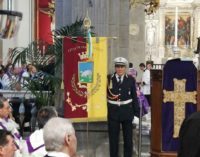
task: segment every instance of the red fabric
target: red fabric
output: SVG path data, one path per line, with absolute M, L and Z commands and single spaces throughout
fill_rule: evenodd
M 39 15 L 39 31 L 38 29 L 39 33 L 39 40 L 42 40 L 50 44 L 52 44 L 53 43 L 51 29 L 51 18 L 47 15 L 43 13 L 40 12 Z
M 86 43 L 84 43 L 84 40 L 84 39 L 80 37 L 76 39 L 79 41 L 82 41 L 83 43 L 77 42 L 72 41 L 69 37 L 63 39 L 64 41 L 64 47 L 63 45 L 64 51 L 64 88 L 65 86 L 64 93 L 65 98 L 64 111 L 64 116 L 67 118 L 82 118 L 87 117 L 87 110 L 81 107 L 77 107 L 74 111 L 72 111 L 72 107 L 70 105 L 66 100 L 68 98 L 67 93 L 68 91 L 70 94 L 71 101 L 73 105 L 77 104 L 79 105 L 86 104 L 87 102 L 87 98 L 85 97 L 79 96 L 74 90 L 72 86 L 72 78 L 74 75 L 75 73 L 75 84 L 79 91 L 86 92 L 86 89 L 84 88 L 78 88 L 78 84 L 77 86 L 78 80 L 78 61 L 80 61 L 79 53 L 80 55 L 82 52 L 86 52 Z
M 52 1 L 50 0 L 39 0 L 39 3 L 40 7 L 44 7 L 48 6 L 48 2 Z
M 51 17 L 50 17 L 46 14 L 43 13 L 39 11 L 40 8 L 48 8 L 48 2 L 50 2 L 50 0 L 38 0 L 38 25 L 37 31 L 39 36 L 37 38 L 40 40 L 42 40 L 50 44 L 54 43 L 53 42 L 53 40 L 51 30 Z

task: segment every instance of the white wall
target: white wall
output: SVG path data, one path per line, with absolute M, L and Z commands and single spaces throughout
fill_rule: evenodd
M 30 42 L 32 41 L 33 37 L 33 31 L 31 30 L 35 30 L 33 28 L 32 20 L 34 19 L 34 13 L 31 12 L 33 5 L 32 4 L 34 0 L 13 0 L 13 10 L 22 12 L 23 14 L 23 16 L 22 21 L 21 21 L 19 30 L 15 37 L 14 37 L 10 39 L 3 39 L 3 48 L 2 46 L 3 55 L 2 59 L 4 64 L 8 63 L 7 62 L 7 58 L 8 50 L 9 48 L 22 47 L 27 47 Z M 7 0 L 4 0 L 4 9 L 6 9 L 6 4 Z

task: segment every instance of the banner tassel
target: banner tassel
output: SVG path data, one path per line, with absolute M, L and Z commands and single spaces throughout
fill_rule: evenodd
M 88 29 L 87 38 L 88 36 L 88 58 L 92 58 L 92 40 L 91 31 L 92 30 Z

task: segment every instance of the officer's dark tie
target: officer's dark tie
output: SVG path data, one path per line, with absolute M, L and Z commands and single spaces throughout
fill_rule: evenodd
M 118 84 L 121 84 L 122 83 L 121 76 L 118 76 Z

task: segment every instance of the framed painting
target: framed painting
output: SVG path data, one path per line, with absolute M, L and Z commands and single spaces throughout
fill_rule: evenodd
M 189 13 L 179 13 L 178 16 L 178 36 L 177 43 L 179 48 L 189 48 L 191 44 L 191 14 Z M 173 12 L 171 13 L 166 13 L 165 18 L 165 45 L 171 47 L 173 44 L 174 46 L 175 38 L 175 13 Z
M 93 69 L 94 63 L 92 62 L 79 62 L 78 65 L 78 70 L 79 82 L 82 83 L 92 83 L 93 81 Z

